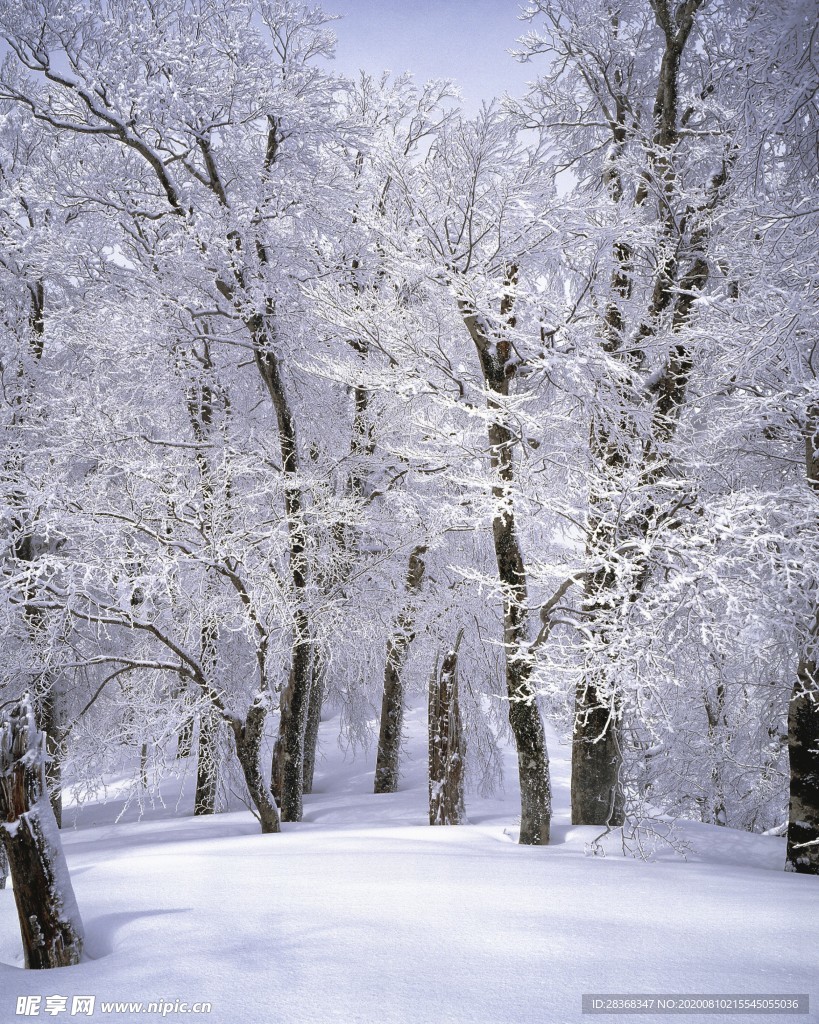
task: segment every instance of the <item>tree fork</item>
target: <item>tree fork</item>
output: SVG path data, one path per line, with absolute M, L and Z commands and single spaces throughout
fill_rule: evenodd
M 237 755 L 251 799 L 258 813 L 263 834 L 280 832 L 280 817 L 278 807 L 264 780 L 261 768 L 261 751 L 266 713 L 266 705 L 258 700 L 251 707 L 244 723 L 237 720 L 231 721 Z

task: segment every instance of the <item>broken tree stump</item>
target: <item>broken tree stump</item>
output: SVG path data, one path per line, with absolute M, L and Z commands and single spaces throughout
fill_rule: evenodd
M 20 925 L 26 968 L 41 969 L 74 965 L 79 962 L 83 943 L 83 929 L 64 855 L 59 831 L 49 797 L 45 771 L 47 757 L 45 736 L 37 727 L 29 696 L 25 695 L 0 715 L 0 838 L 8 860 Z

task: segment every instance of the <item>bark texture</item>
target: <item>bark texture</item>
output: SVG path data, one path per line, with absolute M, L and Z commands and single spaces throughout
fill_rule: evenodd
M 199 732 L 197 762 L 197 776 L 194 803 L 194 815 L 199 816 L 213 814 L 215 810 L 218 780 L 218 755 L 217 740 L 219 719 L 211 710 L 203 710 L 199 717 Z
M 622 761 L 621 744 L 621 725 L 612 706 L 613 698 L 601 702 L 599 693 L 595 688 L 591 694 L 584 683 L 578 685 L 575 710 L 576 715 L 572 749 L 571 807 L 573 824 L 608 825 L 612 827 L 622 825 L 624 820 L 624 799 L 621 778 Z
M 400 770 L 400 749 L 402 734 L 405 697 L 402 673 L 409 646 L 414 636 L 413 623 L 413 600 L 419 592 L 425 572 L 424 554 L 427 549 L 423 546 L 417 546 L 410 555 L 406 581 L 407 603 L 398 618 L 393 635 L 389 638 L 387 646 L 379 737 L 374 786 L 375 794 L 397 792 Z
M 83 945 L 83 930 L 48 793 L 45 775 L 45 736 L 37 727 L 30 702 L 24 697 L 0 722 L 0 839 L 5 848 L 13 883 L 26 967 L 36 969 L 70 966 L 79 963 Z
M 287 684 L 281 695 L 279 732 L 274 748 L 272 767 L 273 788 L 280 802 L 283 821 L 296 822 L 301 820 L 303 811 L 304 743 L 310 688 L 310 669 L 311 653 L 306 640 L 302 640 L 293 650 L 292 662 Z M 306 629 L 306 616 L 296 613 L 296 631 L 303 636 Z
M 430 680 L 428 711 L 429 749 L 429 819 L 431 825 L 459 825 L 465 821 L 464 791 L 466 750 L 458 696 L 458 649 L 462 634 L 459 635 L 454 646 L 445 656 L 439 672 L 437 666 Z

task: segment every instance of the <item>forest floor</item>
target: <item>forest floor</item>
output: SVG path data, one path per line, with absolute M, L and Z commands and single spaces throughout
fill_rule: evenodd
M 372 796 L 374 750 L 354 758 L 337 748 L 338 720 L 324 722 L 314 795 L 306 797 L 304 822 L 265 837 L 247 810 L 194 819 L 190 814 L 193 765 L 181 799 L 167 791 L 165 802 L 137 819 L 134 806 L 116 824 L 117 798 L 68 810 L 63 839 L 87 935 L 87 955 L 79 967 L 43 972 L 23 971 L 13 893 L 0 890 L 0 1024 L 27 1019 L 16 1011 L 19 996 L 40 996 L 39 1018 L 87 1020 L 89 1015 L 71 1015 L 73 995 L 96 997 L 91 1020 L 140 1021 L 164 1019 L 146 1008 L 149 1002 L 211 1003 L 210 1013 L 166 1012 L 165 1019 L 225 1024 L 359 1023 L 567 1024 L 582 1020 L 645 1021 L 645 1016 L 581 1017 L 581 994 L 811 994 L 811 1020 L 819 1020 L 819 887 L 815 879 L 784 873 L 784 840 L 686 822 L 677 833 L 690 847 L 685 859 L 666 846 L 649 862 L 622 855 L 619 838 L 605 839 L 606 856 L 589 856 L 589 843 L 601 830 L 568 825 L 568 749 L 551 740 L 556 812 L 551 846 L 527 849 L 516 844 L 517 789 L 512 760 L 508 759 L 505 792 L 491 799 L 469 798 L 467 827 L 427 826 L 423 715 L 409 714 L 406 765 L 400 793 Z M 47 1015 L 48 996 L 65 996 L 66 1010 Z M 106 1002 L 146 1004 L 141 1013 L 137 1006 L 103 1010 Z M 738 1014 L 732 1020 L 767 1020 L 768 1016 Z M 727 1019 L 694 1013 L 686 1021 Z

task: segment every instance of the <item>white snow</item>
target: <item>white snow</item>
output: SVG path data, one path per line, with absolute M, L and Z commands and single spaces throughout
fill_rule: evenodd
M 810 993 L 811 1019 L 819 1019 L 819 886 L 816 879 L 784 872 L 784 840 L 687 823 L 682 833 L 694 849 L 686 861 L 666 850 L 652 864 L 621 856 L 618 843 L 606 838 L 607 857 L 585 856 L 585 847 L 601 830 L 568 826 L 567 751 L 551 739 L 557 809 L 552 846 L 523 848 L 514 842 L 517 793 L 510 759 L 505 796 L 489 800 L 467 799 L 470 826 L 427 826 L 425 723 L 417 710 L 408 719 L 407 768 L 399 794 L 372 796 L 374 754 L 347 759 L 335 744 L 337 720 L 322 723 L 322 759 L 317 767 L 315 795 L 306 798 L 305 823 L 285 826 L 282 835 L 262 836 L 248 811 L 203 818 L 180 817 L 171 793 L 158 817 L 115 822 L 119 805 L 86 805 L 63 837 L 78 903 L 85 922 L 87 958 L 78 967 L 39 973 L 23 970 L 12 891 L 0 891 L 0 1023 L 12 1024 L 18 995 L 53 996 L 95 995 L 93 1019 L 157 1021 L 159 1014 L 101 1013 L 101 1001 L 208 1001 L 210 1014 L 167 1014 L 166 1020 L 204 1020 L 210 1024 L 402 1022 L 560 1024 L 580 1020 L 581 993 Z M 686 1021 L 726 1019 L 691 1014 Z

